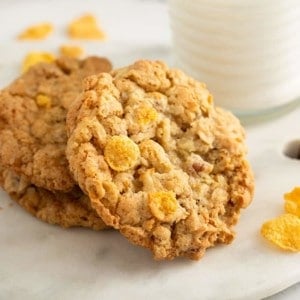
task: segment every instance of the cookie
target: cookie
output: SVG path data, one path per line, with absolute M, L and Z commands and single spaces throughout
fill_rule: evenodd
M 59 192 L 55 193 L 35 186 L 29 183 L 24 176 L 19 176 L 14 172 L 0 166 L 0 186 L 23 208 L 31 214 L 41 220 L 48 223 L 58 225 L 66 228 L 79 226 L 99 230 L 103 229 L 107 227 L 91 206 L 88 197 L 84 195 L 77 185 L 72 191 L 67 193 Z
M 252 172 L 246 157 L 245 134 L 238 120 L 230 113 L 214 106 L 212 97 L 205 85 L 194 80 L 179 70 L 168 68 L 162 61 L 138 61 L 132 66 L 86 78 L 84 82 L 84 91 L 71 106 L 67 118 L 68 135 L 67 155 L 72 173 L 90 199 L 93 206 L 106 224 L 117 229 L 133 243 L 151 249 L 155 259 L 172 259 L 178 256 L 184 256 L 194 259 L 200 259 L 204 254 L 206 249 L 218 243 L 230 243 L 234 237 L 233 225 L 238 221 L 241 208 L 247 207 L 252 199 L 254 182 Z
M 67 110 L 71 102 L 75 99 L 82 88 L 82 79 L 88 75 L 111 70 L 111 63 L 106 58 L 90 57 L 80 60 L 64 57 L 50 64 L 46 63 L 41 63 L 32 67 L 28 71 L 6 88 L 0 92 L 0 162 L 4 167 L 12 170 L 20 176 L 25 176 L 27 181 L 38 187 L 54 191 L 69 191 L 73 189 L 75 183 L 68 169 L 68 163 L 64 153 L 67 139 L 65 122 Z

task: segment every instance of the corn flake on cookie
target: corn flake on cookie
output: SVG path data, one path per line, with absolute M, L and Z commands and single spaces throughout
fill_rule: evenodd
M 25 57 L 22 64 L 22 71 L 23 73 L 29 70 L 33 65 L 43 62 L 47 63 L 51 63 L 54 62 L 55 58 L 53 54 L 48 52 L 29 52 Z
M 28 182 L 24 176 L 19 176 L 9 169 L 5 169 L 0 166 L 0 186 L 23 208 L 28 212 L 39 219 L 50 224 L 58 225 L 66 228 L 78 226 L 90 228 L 96 230 L 100 230 L 106 228 L 106 225 L 91 207 L 89 199 L 82 193 L 79 187 L 75 187 L 72 191 L 67 193 L 57 192 L 55 193 L 35 186 Z
M 131 66 L 108 73 L 104 73 L 86 78 L 83 94 L 72 104 L 68 114 L 67 123 L 69 135 L 67 154 L 71 170 L 83 190 L 89 195 L 92 205 L 107 224 L 117 229 L 133 243 L 151 249 L 156 259 L 172 259 L 178 256 L 186 256 L 192 259 L 198 259 L 202 257 L 206 249 L 218 243 L 230 243 L 235 235 L 232 227 L 238 220 L 241 208 L 245 208 L 251 202 L 253 191 L 253 176 L 246 158 L 246 151 L 244 143 L 244 132 L 238 120 L 229 112 L 214 107 L 212 97 L 203 84 L 194 80 L 178 70 L 168 68 L 164 63 L 157 61 L 139 61 Z
M 106 58 L 90 57 L 82 61 L 66 57 L 49 64 L 45 63 L 37 64 L 6 88 L 0 92 L 0 163 L 6 168 L 10 168 L 19 175 L 25 176 L 33 185 L 50 190 L 69 191 L 74 187 L 75 183 L 69 171 L 65 151 L 67 140 L 65 119 L 68 107 L 82 89 L 82 79 L 88 75 L 111 70 L 111 64 Z

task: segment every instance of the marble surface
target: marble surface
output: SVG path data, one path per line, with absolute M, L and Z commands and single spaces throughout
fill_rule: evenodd
M 289 141 L 299 139 L 300 125 L 299 118 L 300 108 L 298 107 L 276 118 L 247 125 L 249 157 L 255 171 L 257 184 L 254 201 L 244 213 L 237 227 L 237 239 L 230 246 L 222 246 L 209 250 L 204 258 L 198 262 L 192 262 L 182 258 L 171 262 L 154 262 L 149 252 L 129 244 L 127 240 L 114 231 L 95 232 L 78 228 L 67 230 L 45 224 L 27 214 L 6 196 L 4 192 L 0 191 L 0 299 L 121 299 L 170 299 L 259 299 L 273 295 L 270 300 L 299 299 L 300 293 L 299 284 L 281 293 L 277 293 L 300 281 L 300 255 L 283 252 L 269 245 L 259 234 L 260 225 L 266 220 L 275 217 L 283 211 L 282 194 L 300 183 L 300 161 L 287 158 L 283 154 L 283 149 Z M 113 0 L 100 0 L 96 2 L 92 0 L 82 2 L 76 1 L 47 1 L 53 5 L 47 10 L 48 19 L 54 21 L 60 29 L 58 33 L 48 41 L 39 44 L 14 42 L 12 38 L 26 24 L 41 20 L 40 13 L 44 14 L 46 1 L 28 1 L 5 2 L 0 4 L 0 17 L 7 30 L 0 38 L 0 87 L 9 82 L 19 71 L 19 63 L 26 52 L 35 49 L 55 50 L 65 39 L 63 28 L 68 10 L 68 20 L 84 11 L 93 11 L 101 18 L 103 25 L 109 32 L 110 39 L 105 43 L 85 43 L 88 54 L 97 53 L 109 56 L 116 66 L 127 64 L 138 58 L 161 58 L 172 64 L 166 7 L 163 1 Z M 26 10 L 26 15 L 20 15 L 17 25 L 12 15 L 16 8 Z
M 263 300 L 298 300 L 300 296 L 300 283 L 298 283 L 276 294 L 266 298 Z

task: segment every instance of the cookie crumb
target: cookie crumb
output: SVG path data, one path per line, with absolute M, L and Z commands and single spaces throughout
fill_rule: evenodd
M 40 23 L 29 27 L 24 30 L 23 32 L 18 35 L 18 39 L 23 40 L 39 40 L 44 39 L 50 35 L 53 31 L 53 26 L 51 23 L 45 22 L 44 23 Z
M 68 34 L 70 38 L 75 39 L 86 39 L 97 40 L 101 40 L 105 39 L 105 34 L 98 26 L 96 18 L 91 14 L 86 14 L 71 22 L 68 27 Z
M 166 221 L 170 220 L 175 213 L 178 207 L 178 203 L 176 199 L 176 197 L 174 193 L 170 191 L 161 191 L 159 192 L 149 193 L 148 200 L 148 205 L 153 216 L 157 218 L 158 220 L 162 221 Z
M 284 250 L 295 252 L 300 252 L 300 218 L 292 214 L 284 214 L 263 224 L 261 231 L 262 236 L 264 237 L 273 244 Z
M 38 63 L 42 62 L 51 63 L 55 60 L 55 56 L 51 53 L 47 52 L 29 52 L 25 57 L 22 64 L 22 73 L 25 73 L 29 68 Z
M 84 49 L 82 47 L 74 45 L 61 45 L 59 49 L 61 55 L 65 56 L 74 57 L 72 58 L 77 58 L 81 57 L 84 53 Z
M 125 171 L 135 166 L 140 156 L 139 147 L 129 138 L 125 136 L 112 136 L 108 141 L 105 147 L 104 151 L 104 155 L 107 162 L 112 169 L 116 171 Z

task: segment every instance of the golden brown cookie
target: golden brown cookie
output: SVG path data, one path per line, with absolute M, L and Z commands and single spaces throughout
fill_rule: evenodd
M 101 230 L 107 227 L 91 206 L 88 197 L 84 195 L 78 186 L 74 187 L 72 191 L 66 193 L 60 192 L 52 192 L 35 186 L 29 183 L 24 176 L 19 176 L 13 172 L 0 166 L 0 186 L 22 207 L 31 214 L 45 222 L 61 226 L 66 228 L 78 226 L 90 228 L 96 230 Z
M 230 243 L 235 236 L 232 226 L 237 222 L 241 208 L 246 208 L 251 201 L 253 193 L 253 175 L 246 158 L 246 148 L 244 142 L 244 131 L 239 122 L 231 113 L 214 107 L 212 97 L 204 85 L 187 76 L 179 70 L 168 68 L 164 63 L 157 61 L 139 61 L 131 66 L 108 73 L 104 73 L 86 78 L 83 94 L 71 105 L 67 119 L 69 138 L 67 148 L 67 156 L 72 172 L 82 189 L 89 195 L 92 205 L 107 224 L 117 229 L 133 243 L 151 249 L 156 259 L 172 259 L 178 256 L 186 256 L 193 259 L 201 258 L 207 248 L 219 243 Z
M 111 70 L 111 63 L 106 58 L 91 57 L 81 60 L 64 57 L 50 64 L 45 63 L 37 64 L 6 88 L 0 92 L 0 162 L 4 167 L 12 170 L 21 176 L 26 176 L 27 180 L 35 186 L 55 191 L 71 191 L 75 184 L 68 168 L 68 163 L 65 156 L 65 149 L 67 138 L 65 124 L 66 112 L 71 102 L 75 100 L 82 87 L 82 79 L 88 75 Z

